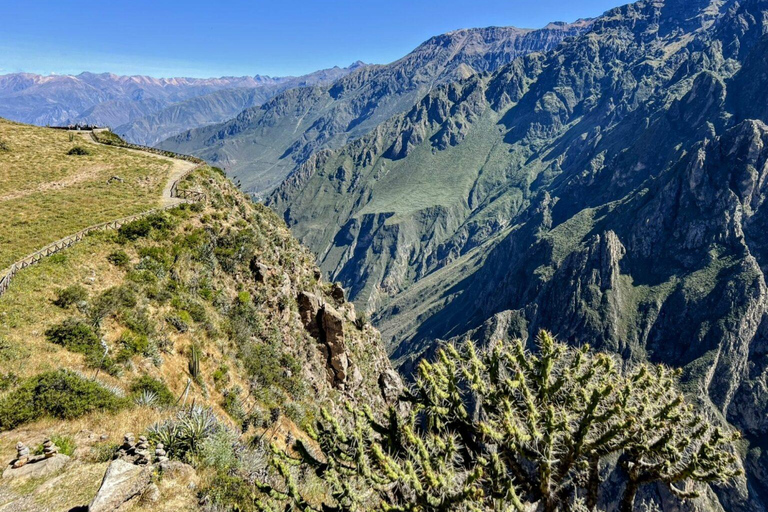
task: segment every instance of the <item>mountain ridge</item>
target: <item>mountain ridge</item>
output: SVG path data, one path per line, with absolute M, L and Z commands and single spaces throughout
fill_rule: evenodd
M 520 55 L 552 48 L 564 39 L 589 29 L 591 20 L 580 20 L 572 24 L 556 23 L 537 30 L 502 27 L 460 30 L 430 38 L 404 57 L 388 65 L 373 65 L 349 74 L 330 85 L 286 92 L 261 106 L 245 110 L 234 119 L 225 123 L 183 133 L 161 143 L 159 147 L 196 155 L 223 167 L 236 179 L 243 184 L 244 190 L 262 197 L 315 152 L 328 147 L 335 148 L 369 132 L 382 122 L 394 115 L 407 110 L 434 86 L 476 73 L 495 69 Z
M 765 510 L 766 492 L 758 478 L 766 464 L 758 442 L 768 426 L 759 419 L 767 411 L 757 389 L 764 390 L 766 248 L 761 239 L 765 136 L 764 79 L 768 2 L 753 0 L 720 2 L 667 0 L 635 3 L 608 11 L 588 31 L 548 53 L 524 56 L 493 73 L 476 75 L 432 90 L 408 112 L 395 117 L 345 147 L 314 154 L 271 195 L 267 203 L 285 218 L 294 232 L 318 257 L 322 270 L 345 286 L 358 306 L 372 314 L 396 362 L 407 372 L 442 341 L 471 340 L 483 344 L 502 337 L 530 337 L 539 328 L 551 329 L 567 342 L 586 338 L 599 349 L 618 353 L 630 361 L 652 360 L 683 368 L 688 385 L 750 437 L 749 485 L 731 493 L 717 491 L 729 510 Z
M 282 90 L 311 84 L 331 82 L 365 64 L 358 61 L 345 68 L 335 67 L 296 77 L 251 76 L 208 78 L 156 78 L 142 75 L 124 76 L 107 73 L 84 72 L 77 75 L 40 75 L 29 73 L 0 75 L 0 116 L 26 123 L 41 125 L 91 124 L 111 127 L 121 134 L 130 136 L 131 142 L 148 145 L 173 134 L 187 123 L 186 128 L 208 124 L 228 118 L 247 107 L 265 101 Z M 204 98 L 208 111 L 195 111 L 195 98 Z M 168 121 L 168 108 L 183 118 Z M 253 91 L 250 95 L 231 94 L 233 89 Z M 225 108 L 215 109 L 217 102 Z

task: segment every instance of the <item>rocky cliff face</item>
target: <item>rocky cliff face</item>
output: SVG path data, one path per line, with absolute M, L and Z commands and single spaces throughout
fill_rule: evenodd
M 347 287 L 354 302 L 372 312 L 395 358 L 406 371 L 439 340 L 469 337 L 481 343 L 499 336 L 526 336 L 542 327 L 553 330 L 563 339 L 590 343 L 631 360 L 650 360 L 684 368 L 689 390 L 701 397 L 702 403 L 743 430 L 751 442 L 745 460 L 750 479 L 737 489 L 716 491 L 726 510 L 765 510 L 765 415 L 766 237 L 760 210 L 765 199 L 766 143 L 765 81 L 768 2 L 760 0 L 641 1 L 609 12 L 594 22 L 590 31 L 548 53 L 521 58 L 493 74 L 477 75 L 433 90 L 410 110 L 345 148 L 316 155 L 291 176 L 269 200 L 319 257 L 324 271 Z
M 352 73 L 329 86 L 290 91 L 259 107 L 247 110 L 234 119 L 225 123 L 183 133 L 162 143 L 161 147 L 200 156 L 224 168 L 242 183 L 245 191 L 263 196 L 275 187 L 293 170 L 320 149 L 339 147 L 345 143 L 369 132 L 379 124 L 394 115 L 410 109 L 421 97 L 435 86 L 480 72 L 493 71 L 520 56 L 553 48 L 565 39 L 588 30 L 591 21 L 580 21 L 573 24 L 553 23 L 540 30 L 527 30 L 507 27 L 461 30 L 435 37 L 425 42 L 404 58 L 385 66 L 369 66 Z

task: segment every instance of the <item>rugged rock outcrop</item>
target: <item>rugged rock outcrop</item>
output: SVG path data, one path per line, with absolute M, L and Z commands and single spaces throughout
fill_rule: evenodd
M 718 498 L 727 510 L 767 510 L 768 494 L 764 481 L 766 417 L 766 333 L 768 242 L 764 209 L 768 152 L 765 101 L 768 2 L 761 0 L 640 1 L 608 12 L 593 23 L 591 30 L 547 53 L 523 57 L 494 73 L 474 76 L 434 90 L 408 112 L 385 123 L 359 141 L 309 160 L 272 195 L 269 202 L 319 257 L 323 271 L 346 286 L 354 303 L 370 312 L 400 366 L 407 371 L 440 340 L 472 338 L 480 343 L 502 336 L 528 336 L 541 327 L 553 330 L 560 338 L 621 354 L 627 361 L 648 360 L 683 368 L 686 388 L 701 399 L 701 405 L 745 432 L 750 446 L 744 461 L 749 478 L 730 490 L 716 489 Z

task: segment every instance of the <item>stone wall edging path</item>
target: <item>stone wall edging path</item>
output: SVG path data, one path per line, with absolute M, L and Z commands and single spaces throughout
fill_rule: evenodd
M 121 218 L 87 227 L 82 230 L 51 243 L 13 263 L 6 271 L 0 280 L 0 297 L 6 292 L 12 280 L 19 271 L 37 263 L 44 258 L 69 247 L 80 241 L 91 232 L 110 229 L 118 229 L 123 225 L 153 214 L 177 207 L 182 204 L 196 203 L 207 200 L 205 194 L 198 191 L 178 190 L 178 184 L 190 174 L 206 165 L 205 163 L 198 163 L 187 168 L 172 169 L 167 184 L 162 193 L 162 206 Z M 147 151 L 138 146 L 124 148 L 129 151 L 141 151 L 151 153 L 156 156 L 177 162 L 190 163 L 187 159 L 172 158 L 166 154 L 159 154 L 152 151 Z M 101 142 L 94 136 L 93 132 L 89 132 L 92 140 L 96 144 L 108 145 Z

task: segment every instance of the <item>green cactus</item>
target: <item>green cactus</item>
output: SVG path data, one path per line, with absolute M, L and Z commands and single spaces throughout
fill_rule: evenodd
M 447 346 L 438 352 L 434 362 L 422 361 L 413 387 L 403 399 L 405 407 L 391 408 L 384 417 L 378 417 L 369 409 L 350 409 L 347 419 L 326 411 L 311 433 L 313 446 L 298 441 L 295 448 L 300 458 L 274 449 L 273 470 L 286 482 L 278 489 L 268 484 L 257 484 L 269 498 L 256 502 L 262 510 L 276 510 L 287 503 L 299 510 L 379 511 L 524 510 L 531 503 L 548 512 L 571 509 L 578 505 L 594 511 L 600 494 L 601 466 L 617 458 L 627 477 L 620 508 L 625 512 L 631 511 L 640 485 L 663 482 L 681 499 L 697 495 L 688 488 L 698 482 L 723 482 L 739 474 L 732 444 L 739 435 L 710 425 L 677 390 L 678 373 L 662 366 L 639 365 L 624 372 L 612 356 L 591 353 L 588 346 L 576 349 L 557 342 L 545 331 L 537 337 L 537 352 L 528 351 L 522 341 L 501 341 L 482 351 L 469 343 L 462 347 Z M 310 504 L 293 478 L 292 466 L 309 465 L 324 481 L 327 493 L 324 504 Z
M 200 355 L 199 350 L 194 344 L 191 348 L 190 353 L 188 366 L 189 372 L 192 378 L 195 382 L 200 383 Z

